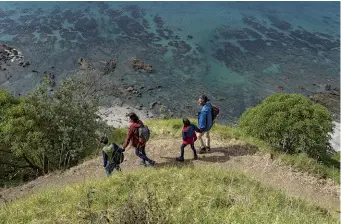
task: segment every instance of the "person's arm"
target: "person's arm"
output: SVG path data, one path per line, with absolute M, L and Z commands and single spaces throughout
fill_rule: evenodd
M 200 129 L 195 125 L 193 125 L 195 132 L 200 132 Z
M 207 112 L 206 110 L 202 110 L 200 114 L 199 120 L 198 123 L 198 127 L 200 130 L 200 132 L 204 132 L 203 131 L 206 127 L 206 120 Z
M 125 142 L 123 146 L 124 151 L 125 149 L 128 145 L 129 145 L 130 141 L 133 136 L 134 133 L 133 132 L 134 129 L 133 128 L 129 128 L 128 134 L 125 140 Z
M 107 154 L 103 151 L 102 150 L 103 160 L 103 166 L 106 167 L 107 165 L 107 161 L 108 157 L 107 159 Z
M 184 131 L 182 131 L 182 139 L 185 140 L 186 140 L 186 136 Z
M 114 149 L 121 153 L 122 153 L 126 150 L 122 148 L 121 148 L 116 144 L 112 144 L 114 145 Z

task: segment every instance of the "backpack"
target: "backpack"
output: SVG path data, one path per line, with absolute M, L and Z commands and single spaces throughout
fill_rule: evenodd
M 214 105 L 212 107 L 211 113 L 212 111 L 212 121 L 214 121 L 217 116 L 218 115 L 220 111 L 218 107 Z
M 111 163 L 120 164 L 124 161 L 124 155 L 122 151 L 120 150 L 119 146 L 115 144 L 111 144 L 110 146 L 105 146 L 103 149 L 106 154 L 107 154 L 109 162 Z
M 112 161 L 116 164 L 121 164 L 124 160 L 124 153 L 116 149 L 115 144 L 114 145 L 114 151 L 112 153 Z
M 150 131 L 148 127 L 149 126 L 143 125 L 138 128 L 138 135 L 139 143 L 143 144 L 144 145 L 149 140 L 150 136 Z
M 183 128 L 184 139 L 185 138 L 184 140 L 186 141 L 191 140 L 196 141 L 197 139 L 197 135 L 196 137 L 195 130 L 198 128 L 195 125 L 191 124 L 189 128 L 185 131 Z

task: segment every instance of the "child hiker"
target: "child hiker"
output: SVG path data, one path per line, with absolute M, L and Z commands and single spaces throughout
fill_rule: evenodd
M 103 161 L 103 166 L 105 167 L 106 175 L 109 176 L 110 176 L 113 170 L 116 169 L 117 171 L 121 171 L 120 164 L 121 163 L 122 163 L 124 159 L 124 155 L 123 153 L 125 150 L 121 148 L 117 145 L 113 143 L 114 144 L 110 144 L 107 137 L 106 136 L 102 136 L 100 139 L 100 142 L 105 145 L 102 149 Z
M 183 121 L 184 127 L 182 131 L 182 136 L 183 142 L 181 146 L 181 155 L 175 159 L 178 161 L 183 162 L 184 160 L 184 148 L 188 145 L 190 145 L 193 152 L 194 158 L 192 159 L 197 160 L 198 158 L 197 153 L 195 147 L 194 148 L 194 143 L 197 139 L 196 133 L 194 132 L 199 132 L 200 130 L 194 125 L 190 123 L 190 121 L 186 118 L 184 118 Z

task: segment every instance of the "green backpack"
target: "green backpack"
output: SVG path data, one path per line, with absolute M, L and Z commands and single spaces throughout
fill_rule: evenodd
M 110 144 L 109 146 L 105 146 L 103 149 L 103 151 L 107 154 L 108 158 L 108 160 L 110 163 L 121 164 L 124 160 L 124 154 L 119 146 L 115 144 Z

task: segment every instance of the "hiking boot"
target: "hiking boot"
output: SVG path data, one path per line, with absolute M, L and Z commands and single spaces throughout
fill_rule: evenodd
M 198 160 L 198 156 L 196 155 L 194 155 L 193 160 Z
M 153 166 L 153 168 L 156 164 L 156 162 L 152 160 L 149 161 L 150 166 Z
M 146 162 L 145 161 L 141 161 L 140 164 L 142 166 L 147 166 Z
M 210 147 L 205 147 L 208 152 L 210 152 L 211 151 Z
M 206 153 L 206 148 L 205 147 L 201 147 L 199 151 L 199 154 L 203 154 Z
M 176 161 L 183 162 L 184 162 L 184 158 L 182 157 L 176 157 Z

